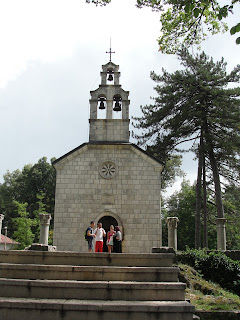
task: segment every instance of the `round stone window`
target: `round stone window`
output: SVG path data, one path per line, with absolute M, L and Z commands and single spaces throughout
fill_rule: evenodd
M 106 179 L 111 179 L 115 177 L 116 175 L 116 164 L 114 162 L 110 161 L 104 161 L 100 166 L 99 170 L 100 176 Z

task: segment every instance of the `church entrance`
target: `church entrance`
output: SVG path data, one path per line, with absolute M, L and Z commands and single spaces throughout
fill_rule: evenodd
M 102 225 L 103 229 L 107 232 L 106 233 L 110 230 L 110 226 L 112 225 L 115 226 L 113 227 L 118 226 L 118 222 L 117 221 L 114 217 L 110 216 L 104 216 L 98 221 L 102 223 Z M 108 249 L 106 243 L 107 239 L 107 235 L 105 238 L 104 236 L 103 247 L 103 252 L 108 252 Z

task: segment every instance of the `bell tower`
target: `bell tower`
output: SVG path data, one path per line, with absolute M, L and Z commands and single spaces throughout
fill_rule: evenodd
M 119 83 L 120 76 L 119 67 L 111 61 L 111 54 L 112 52 L 110 47 L 110 61 L 106 64 L 102 66 L 101 77 L 101 83 L 98 89 L 90 92 L 91 97 L 90 100 L 90 117 L 89 121 L 90 125 L 89 136 L 89 142 L 129 142 L 129 107 L 130 101 L 128 100 L 129 92 L 122 89 Z M 100 114 L 105 112 L 104 118 L 100 118 Z M 117 114 L 118 119 L 114 119 Z

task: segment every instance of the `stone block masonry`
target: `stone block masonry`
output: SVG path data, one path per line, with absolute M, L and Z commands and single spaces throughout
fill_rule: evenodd
M 110 144 L 96 144 L 91 143 L 81 146 L 55 163 L 55 167 L 57 171 L 56 197 L 54 223 L 54 245 L 61 251 L 87 251 L 87 244 L 83 236 L 85 230 L 91 220 L 97 221 L 104 216 L 111 216 L 116 219 L 123 231 L 123 251 L 127 253 L 136 253 L 151 252 L 152 247 L 161 246 L 161 239 L 160 186 L 160 177 L 162 166 L 155 160 L 148 156 L 138 148 L 130 143 Z

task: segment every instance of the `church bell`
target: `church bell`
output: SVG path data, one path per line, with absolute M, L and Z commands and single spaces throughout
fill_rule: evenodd
M 107 80 L 109 81 L 113 81 L 113 78 L 112 71 L 109 71 L 109 74 Z
M 113 109 L 113 111 L 114 111 L 118 112 L 121 111 L 121 106 L 118 100 L 117 102 L 116 100 L 115 105 Z
M 99 108 L 100 110 L 104 110 L 105 108 L 105 104 L 104 103 L 105 99 L 102 97 L 100 97 L 99 102 L 100 100 L 100 104 Z

